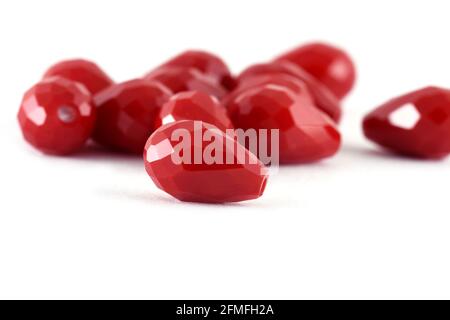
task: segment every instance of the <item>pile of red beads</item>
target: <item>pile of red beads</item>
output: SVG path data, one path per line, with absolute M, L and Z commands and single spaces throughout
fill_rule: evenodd
M 267 63 L 252 65 L 235 77 L 220 57 L 203 51 L 186 51 L 164 63 L 141 78 L 117 84 L 94 63 L 83 60 L 64 61 L 53 66 L 44 75 L 42 80 L 25 93 L 18 115 L 19 122 L 25 139 L 32 145 L 46 154 L 66 155 L 79 151 L 89 139 L 111 150 L 144 155 L 145 169 L 157 186 L 181 201 L 210 202 L 229 202 L 253 199 L 262 195 L 267 181 L 266 163 L 244 143 L 228 132 L 231 129 L 278 130 L 279 163 L 284 164 L 313 162 L 332 156 L 339 150 L 341 141 L 338 125 L 342 114 L 341 101 L 351 90 L 355 81 L 355 67 L 348 54 L 332 45 L 313 43 L 296 48 Z M 371 140 L 393 151 L 412 156 L 427 158 L 442 158 L 450 153 L 450 90 L 429 87 L 390 101 L 366 116 L 363 123 L 364 133 Z M 210 133 L 210 141 L 215 141 L 216 149 L 211 154 L 216 158 L 227 158 L 226 151 L 231 150 L 246 156 L 247 162 L 220 161 L 213 163 L 175 163 L 172 157 L 177 147 L 172 137 L 176 131 L 181 129 L 192 135 Z M 204 140 L 183 151 L 184 157 L 197 151 L 206 152 L 209 146 Z M 406 110 L 412 111 L 409 123 L 398 123 L 398 115 Z

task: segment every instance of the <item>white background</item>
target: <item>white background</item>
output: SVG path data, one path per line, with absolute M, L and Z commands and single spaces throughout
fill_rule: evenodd
M 430 162 L 404 159 L 384 153 L 363 138 L 360 127 L 362 114 L 393 96 L 430 84 L 450 86 L 450 5 L 448 1 L 184 1 L 16 1 L 0 1 L 0 155 L 0 298 L 398 298 L 450 298 L 450 209 L 449 199 L 450 161 Z M 267 60 L 293 46 L 316 39 L 338 44 L 350 52 L 358 65 L 358 84 L 345 103 L 345 116 L 342 124 L 343 148 L 336 157 L 316 164 L 285 167 L 270 180 L 264 196 L 256 201 L 231 205 L 202 205 L 177 202 L 155 187 L 145 172 L 140 158 L 86 152 L 71 158 L 45 157 L 24 143 L 15 117 L 23 92 L 37 81 L 48 66 L 64 58 L 83 57 L 95 60 L 117 81 L 138 77 L 173 55 L 187 48 L 202 48 L 221 54 L 235 73 L 252 63 Z

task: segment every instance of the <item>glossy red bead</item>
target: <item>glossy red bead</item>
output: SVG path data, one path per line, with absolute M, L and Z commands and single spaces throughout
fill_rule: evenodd
M 234 128 L 228 116 L 226 110 L 216 98 L 205 93 L 196 91 L 188 91 L 179 93 L 171 97 L 169 101 L 164 104 L 160 114 L 163 124 L 171 123 L 171 122 L 183 120 L 200 120 L 212 124 L 223 131 Z
M 18 115 L 18 119 L 25 139 L 36 148 L 45 153 L 51 154 L 62 155 L 69 154 L 78 151 L 83 146 L 90 136 L 94 127 L 96 110 L 93 107 L 90 94 L 84 86 L 78 83 L 59 77 L 55 77 L 45 79 L 34 86 L 26 92 L 23 98 Z
M 228 104 L 229 115 L 236 128 L 249 129 L 279 129 L 279 156 L 280 163 L 300 163 L 316 161 L 334 155 L 340 147 L 340 135 L 333 121 L 325 114 L 303 99 L 299 99 L 297 94 L 285 87 L 275 86 L 269 84 L 248 89 Z
M 249 78 L 238 87 L 239 90 L 232 91 L 234 92 L 241 92 L 249 88 L 269 84 L 277 85 L 285 87 L 296 93 L 304 96 L 308 96 L 310 102 L 314 104 L 314 99 L 309 88 L 306 83 L 302 80 L 296 77 L 286 74 L 281 73 L 277 74 L 268 74 L 258 75 Z
M 320 43 L 312 43 L 295 48 L 288 52 L 277 58 L 277 60 L 286 60 L 292 62 L 306 71 L 330 89 L 338 98 L 342 98 L 348 94 L 354 86 L 356 75 L 355 65 L 349 55 L 341 49 L 328 44 Z
M 151 72 L 145 76 L 145 79 L 160 82 L 166 86 L 174 93 L 178 93 L 184 91 L 198 91 L 203 92 L 221 99 L 227 92 L 224 88 L 205 76 L 197 70 L 192 68 L 172 67 L 161 67 Z
M 94 97 L 94 102 L 97 108 L 97 121 L 93 137 L 98 143 L 106 146 L 114 150 L 141 154 L 146 141 L 152 132 L 161 125 L 161 120 L 159 115 L 163 104 L 168 101 L 172 93 L 166 87 L 159 83 L 140 79 L 136 79 L 122 83 L 113 85 L 102 91 Z
M 289 89 L 295 93 L 300 97 L 307 100 L 308 104 L 313 104 L 314 102 L 313 98 L 310 92 L 305 83 L 297 78 L 287 74 L 267 74 L 259 75 L 249 78 L 238 87 L 222 99 L 222 104 L 227 107 L 227 105 L 237 97 L 250 88 L 263 86 L 264 85 L 274 85 L 284 87 Z
M 53 66 L 46 71 L 44 78 L 58 76 L 79 82 L 85 86 L 93 95 L 108 87 L 114 83 L 112 79 L 94 63 L 90 61 L 79 59 L 74 60 L 69 60 L 58 63 Z
M 434 87 L 428 87 L 404 95 L 389 101 L 368 114 L 364 119 L 363 124 L 364 133 L 367 138 L 380 145 L 386 148 L 399 153 L 410 156 L 424 158 L 442 158 L 450 154 L 450 91 L 445 89 Z
M 305 83 L 313 99 L 316 106 L 331 117 L 335 122 L 339 122 L 341 117 L 341 106 L 338 100 L 330 90 L 309 74 L 292 63 L 285 61 L 278 61 L 269 63 L 253 65 L 241 72 L 237 79 L 239 84 L 238 89 L 246 88 L 252 86 L 258 85 L 264 81 L 261 81 L 261 77 L 266 77 L 283 74 L 294 77 Z
M 181 201 L 215 203 L 234 202 L 255 199 L 262 195 L 266 185 L 267 177 L 266 168 L 257 158 L 232 138 L 219 130 L 215 126 L 197 121 L 186 120 L 171 123 L 161 127 L 153 133 L 146 143 L 144 154 L 145 169 L 157 187 Z M 211 142 L 207 142 L 201 138 L 199 143 L 196 142 L 198 138 L 208 133 L 214 133 L 214 139 L 222 143 L 222 151 L 216 155 L 222 158 L 223 163 L 217 163 L 208 164 L 204 159 L 199 162 L 195 162 L 196 152 L 200 155 L 205 152 Z M 187 137 L 182 139 L 183 143 L 187 142 L 187 149 L 190 154 L 188 158 L 190 163 L 174 161 L 173 156 L 181 139 L 174 136 L 183 132 Z M 239 152 L 243 152 L 248 160 L 244 162 L 239 162 L 236 156 Z M 227 162 L 225 152 L 234 154 L 232 162 Z
M 228 67 L 222 59 L 216 55 L 205 51 L 193 50 L 188 50 L 170 59 L 170 60 L 163 64 L 163 66 L 172 66 L 186 68 L 193 68 L 199 71 L 217 83 L 223 86 L 227 89 L 233 89 L 235 85 L 235 82 Z

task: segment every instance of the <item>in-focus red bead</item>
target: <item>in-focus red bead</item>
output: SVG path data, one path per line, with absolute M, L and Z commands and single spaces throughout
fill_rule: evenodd
M 326 115 L 303 99 L 299 99 L 297 94 L 285 87 L 269 85 L 265 85 L 248 89 L 228 104 L 229 115 L 235 127 L 245 129 L 279 129 L 279 155 L 280 163 L 300 163 L 316 161 L 334 155 L 340 147 L 340 135 L 333 121 Z
M 310 92 L 316 106 L 332 118 L 337 123 L 340 121 L 342 110 L 340 103 L 331 91 L 308 73 L 292 63 L 285 61 L 277 61 L 269 63 L 253 65 L 246 69 L 238 76 L 237 80 L 239 84 L 237 90 L 261 84 L 265 79 L 261 81 L 261 77 L 265 77 L 283 74 L 292 76 L 304 82 Z
M 391 100 L 374 110 L 365 117 L 363 123 L 363 129 L 366 137 L 376 143 L 386 148 L 399 153 L 410 156 L 424 158 L 437 159 L 442 158 L 450 154 L 450 91 L 445 89 L 434 87 L 426 87 Z
M 229 136 L 212 125 L 199 121 L 184 120 L 168 124 L 161 127 L 153 133 L 146 143 L 144 154 L 144 161 L 146 170 L 156 186 L 181 201 L 215 203 L 235 202 L 259 198 L 264 192 L 267 179 L 267 171 L 263 164 L 251 153 Z M 214 143 L 218 143 L 222 151 L 215 152 L 214 157 L 217 161 L 209 162 L 208 150 L 212 144 L 206 139 L 206 135 L 213 136 Z M 241 153 L 245 156 L 246 161 L 239 161 L 237 155 Z M 227 152 L 231 152 L 231 161 L 227 162 Z M 180 148 L 180 143 L 186 143 L 185 148 Z M 222 159 L 221 164 L 217 159 Z
M 137 79 L 114 85 L 102 91 L 94 97 L 94 102 L 97 109 L 97 121 L 93 137 L 95 141 L 110 148 L 118 151 L 122 151 L 141 154 L 146 141 L 152 132 L 161 125 L 161 120 L 159 115 L 162 106 L 170 97 L 172 93 L 162 84 L 141 79 Z
M 95 119 L 95 109 L 92 104 L 91 95 L 83 85 L 60 77 L 53 77 L 41 81 L 26 92 L 23 98 L 18 115 L 19 123 L 21 127 L 24 138 L 34 147 L 47 154 L 64 155 L 78 151 L 83 146 L 90 136 L 94 127 Z
M 58 76 L 79 82 L 85 86 L 93 95 L 108 87 L 114 83 L 112 79 L 94 63 L 90 61 L 79 59 L 63 61 L 54 65 L 46 71 L 44 78 Z
M 234 88 L 235 84 L 234 80 L 229 69 L 223 60 L 218 56 L 208 52 L 195 50 L 188 50 L 174 57 L 162 65 L 165 66 L 172 66 L 186 68 L 193 68 L 199 71 L 227 89 L 230 90 Z
M 227 92 L 224 88 L 212 81 L 197 70 L 192 68 L 170 67 L 161 67 L 151 72 L 145 76 L 146 80 L 158 81 L 166 86 L 174 93 L 178 93 L 184 91 L 198 91 L 203 92 L 221 99 Z
M 228 129 L 232 129 L 233 127 L 225 109 L 216 98 L 205 93 L 196 91 L 185 91 L 177 94 L 171 97 L 169 101 L 164 104 L 160 113 L 163 125 L 173 122 L 183 120 L 199 120 L 214 125 L 224 132 Z
M 322 43 L 313 43 L 298 47 L 288 52 L 277 58 L 277 60 L 285 60 L 290 61 L 303 69 L 329 88 L 338 98 L 342 98 L 350 92 L 354 84 L 356 76 L 356 70 L 351 58 L 346 52 L 334 46 Z

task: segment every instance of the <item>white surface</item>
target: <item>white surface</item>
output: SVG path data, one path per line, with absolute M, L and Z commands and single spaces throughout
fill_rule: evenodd
M 361 116 L 373 107 L 392 97 L 428 84 L 450 86 L 449 1 L 441 1 L 151 1 L 41 1 L 0 1 L 0 136 L 2 157 L 0 171 L 0 298 L 450 298 L 450 211 L 449 199 L 450 161 L 424 162 L 393 157 L 379 151 L 362 137 L 360 126 Z M 200 205 L 179 203 L 157 189 L 146 175 L 140 158 L 111 156 L 90 152 L 71 158 L 54 158 L 40 155 L 22 141 L 15 117 L 23 92 L 35 82 L 49 65 L 64 58 L 83 57 L 95 60 L 118 81 L 142 75 L 160 62 L 186 48 L 204 48 L 220 54 L 236 72 L 249 64 L 266 60 L 295 45 L 314 39 L 323 39 L 341 45 L 351 53 L 358 65 L 358 85 L 345 104 L 345 119 L 341 126 L 344 139 L 342 151 L 333 159 L 312 165 L 286 167 L 270 179 L 265 195 L 257 201 L 226 206 Z

